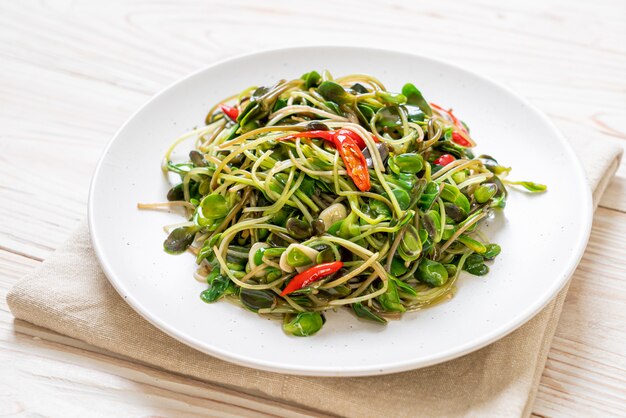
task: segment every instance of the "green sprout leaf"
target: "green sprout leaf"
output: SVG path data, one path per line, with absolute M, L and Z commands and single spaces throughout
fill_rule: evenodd
M 408 83 L 403 86 L 402 90 L 402 94 L 407 97 L 407 104 L 419 107 L 422 112 L 428 116 L 432 116 L 432 110 L 430 106 L 423 96 L 419 89 L 415 85 Z
M 175 228 L 169 235 L 164 242 L 163 246 L 165 251 L 171 254 L 179 254 L 184 252 L 193 242 L 197 231 L 197 227 L 193 226 Z
M 506 181 L 505 180 L 506 184 L 520 186 L 532 193 L 541 193 L 546 191 L 548 186 L 541 184 L 528 181 Z
M 321 329 L 325 321 L 323 316 L 317 312 L 300 312 L 294 318 L 290 318 L 290 316 L 286 316 L 283 325 L 284 332 L 290 335 L 302 337 L 313 335 Z
M 318 85 L 321 80 L 321 78 L 320 74 L 316 71 L 312 71 L 307 73 L 306 73 L 301 77 L 305 82 L 304 88 L 307 90 Z
M 318 88 L 318 92 L 327 100 L 334 102 L 340 105 L 345 104 L 351 104 L 354 100 L 354 96 L 347 92 L 343 87 L 336 83 L 331 81 L 323 81 Z
M 357 316 L 357 317 L 361 318 L 377 323 L 382 324 L 386 324 L 387 320 L 381 317 L 373 312 L 368 308 L 359 302 L 351 304 L 353 311 Z

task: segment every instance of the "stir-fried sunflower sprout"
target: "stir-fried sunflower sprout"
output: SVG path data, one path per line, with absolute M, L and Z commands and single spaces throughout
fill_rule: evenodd
M 162 167 L 165 173 L 179 174 L 181 181 L 169 190 L 167 203 L 138 205 L 142 208 L 180 207 L 187 212 L 187 222 L 171 226 L 163 247 L 170 253 L 193 252 L 199 265 L 195 277 L 209 286 L 200 296 L 208 304 L 225 298 L 261 315 L 282 319 L 284 331 L 291 335 L 308 336 L 322 329 L 325 311 L 345 307 L 361 318 L 383 324 L 407 311 L 414 311 L 451 297 L 462 269 L 477 276 L 489 273 L 488 262 L 500 254 L 500 246 L 488 242 L 478 225 L 496 209 L 504 208 L 507 196 L 506 184 L 519 185 L 531 192 L 545 191 L 545 186 L 529 182 L 508 182 L 505 178 L 510 170 L 485 154 L 475 158 L 469 128 L 450 110 L 426 101 L 415 85 L 406 84 L 400 93 L 387 91 L 381 82 L 369 75 L 355 74 L 335 79 L 328 73 L 311 72 L 293 81 L 282 80 L 270 87 L 251 87 L 210 108 L 205 125 L 178 138 L 166 152 Z M 171 162 L 172 151 L 187 139 L 196 139 L 188 161 Z

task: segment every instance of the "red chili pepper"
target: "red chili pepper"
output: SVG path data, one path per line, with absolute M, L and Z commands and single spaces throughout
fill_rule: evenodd
M 432 107 L 450 116 L 455 127 L 461 131 L 461 133 L 455 132 L 452 133 L 452 140 L 459 145 L 466 147 L 471 147 L 474 145 L 469 139 L 469 133 L 465 126 L 453 113 L 451 109 L 447 110 L 436 104 L 430 103 Z
M 281 139 L 308 138 L 319 138 L 335 143 L 337 137 L 342 135 L 348 137 L 354 141 L 361 150 L 367 147 L 364 141 L 361 136 L 352 131 L 345 129 L 340 129 L 335 131 L 316 130 L 306 131 L 291 135 Z
M 453 113 L 451 109 L 447 110 L 438 105 L 434 103 L 430 103 L 430 105 L 440 111 L 445 113 L 450 116 L 452 120 L 454 125 L 458 128 L 467 133 L 467 131 L 465 127 Z
M 298 274 L 292 279 L 281 293 L 280 295 L 284 296 L 302 288 L 324 277 L 334 273 L 341 269 L 343 266 L 343 262 L 338 261 L 316 265 Z
M 223 113 L 231 119 L 231 120 L 236 121 L 239 115 L 239 111 L 237 108 L 230 106 L 222 104 L 220 104 L 219 107 Z
M 361 150 L 365 145 L 364 141 L 358 134 L 346 129 L 340 129 L 335 131 L 314 130 L 297 133 L 281 138 L 281 140 L 291 140 L 297 138 L 320 138 L 332 143 L 338 151 L 346 167 L 348 175 L 354 182 L 358 189 L 362 191 L 369 191 L 371 186 L 366 160 Z
M 456 160 L 455 157 L 449 154 L 444 154 L 437 158 L 434 162 L 434 164 L 444 166 Z
M 346 129 L 338 129 L 340 130 L 334 131 L 336 136 L 338 137 L 343 135 L 346 136 L 350 138 L 356 143 L 360 150 L 366 149 L 366 145 L 364 141 L 361 136 L 354 132 L 350 130 Z M 375 137 L 374 138 L 375 141 L 378 142 Z
M 452 141 L 459 145 L 463 146 L 464 147 L 472 147 L 472 144 L 462 135 L 457 132 L 453 132 L 452 135 Z

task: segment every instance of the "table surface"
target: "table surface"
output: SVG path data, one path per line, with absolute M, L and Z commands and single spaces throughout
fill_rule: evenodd
M 494 0 L 389 2 L 372 1 L 314 2 L 234 0 L 224 1 L 21 1 L 0 2 L 0 365 L 0 414 L 72 416 L 99 415 L 160 416 L 308 414 L 304 412 L 151 368 L 12 319 L 4 298 L 13 284 L 52 254 L 85 215 L 90 176 L 106 143 L 129 115 L 158 90 L 199 67 L 233 55 L 271 47 L 318 43 L 364 45 L 408 50 L 454 62 L 508 84 L 548 114 L 566 135 L 584 135 L 589 141 L 608 137 L 626 145 L 626 4 L 623 0 L 498 2 Z M 626 177 L 626 167 L 623 163 L 596 212 L 590 244 L 579 268 L 595 280 L 573 280 L 532 411 L 538 416 L 571 416 L 626 415 Z

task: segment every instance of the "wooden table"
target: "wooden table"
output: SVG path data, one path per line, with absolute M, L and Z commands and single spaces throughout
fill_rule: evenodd
M 70 339 L 13 320 L 4 298 L 12 284 L 51 255 L 85 214 L 90 175 L 105 145 L 128 116 L 155 92 L 197 68 L 232 55 L 275 46 L 321 43 L 340 43 L 404 49 L 452 61 L 508 84 L 546 112 L 565 134 L 584 136 L 591 141 L 605 137 L 626 143 L 626 3 L 622 0 L 501 2 L 493 0 L 419 2 L 343 1 L 184 1 L 162 0 L 153 2 L 23 1 L 3 0 L 0 9 L 0 415 L 15 413 L 61 416 L 122 415 L 194 416 L 210 413 L 252 414 L 257 409 L 280 415 L 280 406 L 249 398 L 247 410 L 232 405 L 240 395 L 113 356 Z M 580 268 L 589 271 L 593 281 L 573 281 L 543 377 L 534 409 L 536 416 L 571 416 L 626 415 L 626 164 L 622 165 L 596 214 L 590 244 Z

